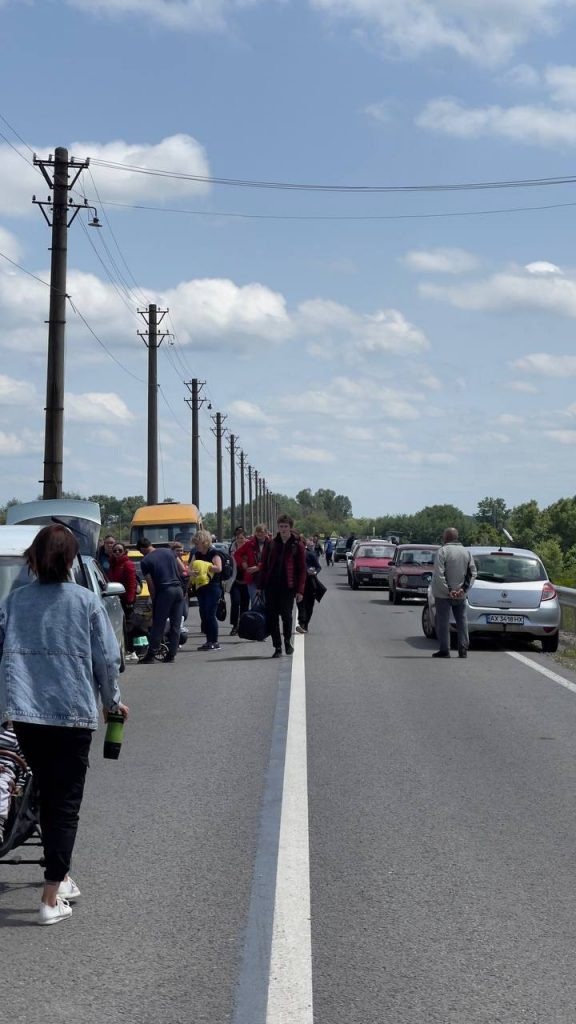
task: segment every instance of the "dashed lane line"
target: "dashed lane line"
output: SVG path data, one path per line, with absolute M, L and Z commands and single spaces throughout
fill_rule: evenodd
M 525 664 L 534 670 L 549 678 L 560 685 L 576 694 L 576 684 L 568 680 L 562 676 L 533 661 L 524 655 L 517 652 L 507 651 L 508 655 Z

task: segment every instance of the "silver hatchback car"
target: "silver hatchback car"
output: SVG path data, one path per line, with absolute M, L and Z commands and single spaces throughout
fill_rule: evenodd
M 558 648 L 561 611 L 556 589 L 550 581 L 543 563 L 535 553 L 527 549 L 472 546 L 471 550 L 479 575 L 468 592 L 466 601 L 469 635 L 510 635 L 540 640 L 544 652 L 554 653 Z M 432 640 L 436 637 L 434 597 L 429 587 L 427 603 L 422 613 L 422 628 L 425 636 Z M 451 635 L 455 636 L 455 623 L 451 620 Z

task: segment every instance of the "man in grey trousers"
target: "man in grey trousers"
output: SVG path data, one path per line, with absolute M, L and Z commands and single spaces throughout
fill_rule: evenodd
M 436 553 L 431 587 L 435 599 L 436 615 L 436 631 L 440 649 L 431 656 L 439 658 L 450 658 L 449 626 L 450 610 L 453 610 L 457 629 L 459 658 L 466 658 L 469 644 L 466 604 L 466 594 L 478 574 L 472 555 L 458 540 L 458 531 L 454 528 L 447 528 L 443 535 L 443 543 Z

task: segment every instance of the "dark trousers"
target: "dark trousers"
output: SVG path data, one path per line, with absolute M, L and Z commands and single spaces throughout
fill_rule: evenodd
M 292 619 L 295 591 L 284 588 L 272 588 L 265 591 L 266 612 L 272 640 L 274 646 L 277 650 L 282 647 L 279 618 L 282 622 L 284 639 L 285 643 L 291 643 L 292 627 Z
M 230 622 L 233 627 L 237 627 L 241 615 L 248 610 L 250 601 L 247 584 L 235 582 L 232 586 L 230 592 L 230 600 L 231 604 L 230 613 Z
M 77 830 L 92 737 L 92 729 L 39 725 L 15 721 L 14 728 L 23 754 L 33 773 L 39 796 L 39 814 L 45 861 L 44 880 L 52 883 L 61 882 L 69 871 Z
M 457 640 L 459 650 L 467 650 L 469 646 L 468 625 L 465 599 L 437 598 L 435 599 L 436 607 L 436 632 L 439 643 L 439 650 L 449 651 L 450 645 L 450 631 L 449 626 L 450 612 L 452 608 L 457 629 Z
M 158 589 L 154 597 L 153 604 L 153 621 L 149 641 L 150 651 L 154 652 L 159 649 L 164 636 L 166 621 L 169 621 L 168 643 L 169 653 L 173 655 L 177 654 L 181 627 L 182 613 L 182 588 L 178 583 Z
M 315 590 L 310 578 L 308 577 L 306 582 L 303 600 L 297 605 L 298 615 L 298 622 L 302 627 L 307 628 L 313 614 L 315 601 Z
M 218 621 L 216 617 L 216 611 L 222 591 L 219 584 L 211 583 L 197 589 L 197 596 L 202 629 L 206 636 L 206 643 L 218 643 Z

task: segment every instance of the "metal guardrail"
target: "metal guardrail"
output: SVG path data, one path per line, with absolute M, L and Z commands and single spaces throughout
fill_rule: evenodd
M 560 605 L 570 608 L 576 608 L 576 589 L 558 586 L 554 587 L 559 595 Z

